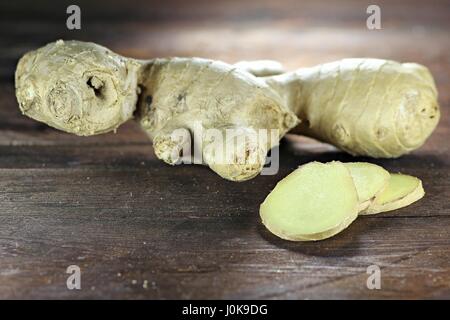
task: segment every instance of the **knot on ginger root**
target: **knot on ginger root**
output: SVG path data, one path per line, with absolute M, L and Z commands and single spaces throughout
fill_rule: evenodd
M 55 87 L 50 90 L 47 96 L 48 113 L 49 111 L 48 117 L 53 118 L 64 123 L 69 124 L 77 120 L 81 115 L 81 110 L 79 107 L 81 103 L 81 99 L 79 98 L 78 93 L 64 83 L 62 82 L 57 82 Z
M 403 147 L 407 149 L 414 149 L 424 144 L 425 138 L 429 136 L 436 126 L 440 116 L 439 108 L 437 104 L 436 94 L 432 89 L 419 91 L 417 90 L 408 90 L 404 92 L 403 100 L 396 115 L 395 123 L 399 140 Z
M 350 135 L 343 124 L 339 123 L 336 123 L 333 127 L 332 131 L 332 135 L 334 140 L 333 142 L 339 147 L 344 147 L 348 145 L 350 141 Z

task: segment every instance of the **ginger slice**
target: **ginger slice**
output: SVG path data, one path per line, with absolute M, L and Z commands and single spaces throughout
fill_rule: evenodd
M 359 214 L 366 215 L 395 210 L 409 205 L 421 199 L 425 194 L 421 180 L 412 176 L 400 174 L 391 174 L 388 184 L 385 189 L 380 192 L 366 209 Z
M 278 183 L 262 204 L 260 208 L 260 215 L 263 223 L 269 231 L 281 238 L 293 241 L 305 241 L 326 239 L 340 232 L 346 228 L 356 219 L 358 212 L 358 197 L 355 185 L 349 171 L 344 164 L 337 162 L 324 163 L 312 162 L 300 167 Z
M 354 182 L 357 191 L 359 204 L 359 211 L 362 211 L 369 207 L 374 197 L 387 186 L 390 176 L 389 172 L 377 165 L 365 162 L 349 162 L 344 164 L 350 172 Z

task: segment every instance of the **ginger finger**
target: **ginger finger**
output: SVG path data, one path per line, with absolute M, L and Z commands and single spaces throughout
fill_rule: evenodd
M 394 61 L 375 59 L 345 59 L 342 60 L 263 79 L 268 83 L 284 98 L 285 102 L 298 116 L 302 122 L 296 131 L 329 143 L 353 155 L 361 155 L 375 157 L 397 157 L 420 147 L 435 128 L 440 116 L 435 84 L 428 70 L 422 65 L 407 63 L 402 64 Z
M 60 40 L 28 53 L 19 61 L 15 75 L 16 93 L 20 108 L 23 114 L 61 130 L 83 136 L 93 135 L 115 130 L 124 122 L 131 119 L 135 110 L 138 96 L 138 72 L 140 64 L 135 60 L 122 57 L 103 47 L 93 43 L 82 43 L 75 41 L 64 42 Z

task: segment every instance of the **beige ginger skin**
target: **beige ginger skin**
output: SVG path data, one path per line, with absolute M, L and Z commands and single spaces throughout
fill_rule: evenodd
M 135 116 L 152 141 L 156 155 L 169 164 L 176 164 L 182 156 L 182 149 L 187 144 L 193 144 L 202 153 L 202 161 L 222 177 L 234 181 L 243 181 L 258 175 L 264 165 L 267 152 L 291 129 L 331 144 L 351 154 L 375 157 L 398 157 L 420 147 L 436 127 L 440 116 L 435 85 L 431 75 L 426 67 L 413 63 L 405 63 L 376 59 L 348 59 L 284 73 L 279 65 L 265 67 L 250 63 L 231 65 L 218 61 L 196 58 L 169 58 L 144 61 L 123 57 L 97 44 L 85 42 L 59 40 L 24 55 L 19 61 L 15 77 L 17 97 L 21 111 L 28 116 L 63 131 L 85 136 L 114 131 L 123 123 Z M 219 160 L 214 148 L 215 140 L 205 134 L 206 129 L 217 129 L 224 132 L 228 129 L 235 129 L 245 137 L 251 137 L 260 129 L 278 129 L 278 139 L 244 139 L 238 142 L 237 152 L 231 156 L 232 161 L 224 162 Z M 175 140 L 171 134 L 174 130 L 178 133 Z

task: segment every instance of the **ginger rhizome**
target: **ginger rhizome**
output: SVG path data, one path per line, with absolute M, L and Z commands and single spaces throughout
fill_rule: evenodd
M 335 235 L 345 229 L 360 215 L 374 214 L 397 209 L 407 206 L 423 197 L 424 193 L 421 181 L 417 178 L 411 176 L 399 174 L 390 174 L 382 168 L 376 165 L 362 162 L 358 163 L 341 163 L 337 161 L 327 163 L 311 162 L 301 166 L 279 182 L 266 198 L 260 207 L 260 214 L 262 222 L 270 232 L 283 239 L 294 241 L 312 241 L 325 239 Z
M 84 136 L 98 134 L 116 130 L 121 124 L 135 116 L 153 142 L 156 156 L 170 164 L 174 164 L 183 156 L 181 151 L 186 144 L 193 144 L 201 153 L 203 162 L 224 178 L 235 181 L 247 180 L 255 176 L 262 170 L 267 153 L 290 129 L 329 143 L 354 155 L 377 157 L 398 157 L 421 146 L 435 128 L 439 118 L 437 93 L 432 76 L 423 65 L 374 59 L 347 59 L 314 67 L 284 73 L 281 66 L 271 61 L 245 62 L 232 65 L 218 61 L 196 58 L 176 58 L 139 60 L 123 57 L 102 46 L 92 43 L 60 40 L 24 55 L 19 61 L 16 72 L 16 94 L 22 112 L 32 118 L 64 131 Z M 247 138 L 236 144 L 238 150 L 229 157 L 230 162 L 222 163 L 212 147 L 218 142 L 204 135 L 205 129 L 216 129 L 224 132 L 228 129 L 237 129 Z M 278 131 L 278 138 L 256 140 L 251 137 L 261 129 Z M 182 132 L 176 140 L 172 135 L 173 131 Z

